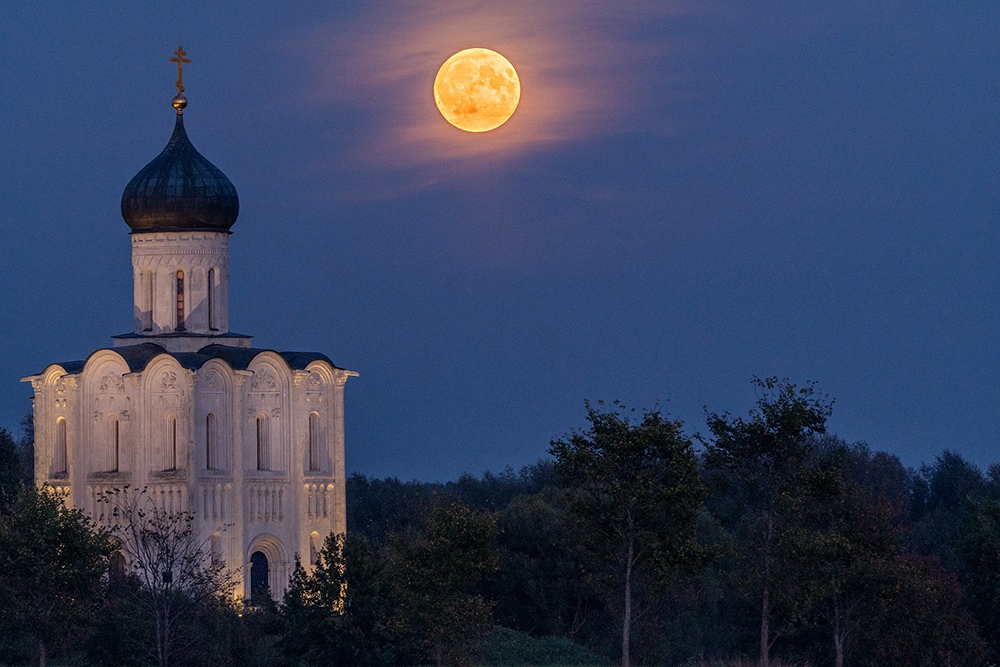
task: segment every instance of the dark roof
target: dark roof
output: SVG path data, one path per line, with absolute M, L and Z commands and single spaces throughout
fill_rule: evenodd
M 125 361 L 132 373 L 144 370 L 150 361 L 158 355 L 167 354 L 177 360 L 182 367 L 195 371 L 212 359 L 220 359 L 226 362 L 235 370 L 246 370 L 255 357 L 264 352 L 274 352 L 283 358 L 292 370 L 304 370 L 312 361 L 321 360 L 338 369 L 328 356 L 317 352 L 301 352 L 291 351 L 279 352 L 262 348 L 245 348 L 214 344 L 203 347 L 198 352 L 186 353 L 170 353 L 159 345 L 152 343 L 139 344 L 113 348 L 106 348 L 119 354 Z M 55 364 L 60 366 L 69 374 L 76 374 L 82 372 L 87 360 L 81 360 Z
M 182 114 L 177 114 L 173 134 L 162 152 L 135 175 L 124 190 L 121 205 L 122 216 L 133 232 L 178 231 L 228 231 L 238 218 L 239 202 L 235 187 L 225 175 L 194 148 L 186 134 Z

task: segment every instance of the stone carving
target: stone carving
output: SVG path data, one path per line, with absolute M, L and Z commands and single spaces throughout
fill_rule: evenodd
M 99 387 L 100 392 L 104 393 L 115 392 L 119 393 L 124 392 L 124 380 L 120 375 L 112 371 L 104 375 L 101 379 Z
M 322 388 L 322 379 L 320 375 L 315 372 L 310 373 L 307 388 L 314 391 Z
M 204 376 L 204 384 L 207 389 L 213 390 L 218 388 L 220 383 L 219 379 L 218 374 L 214 372 L 211 372 Z
M 67 377 L 63 376 L 56 380 L 55 385 L 55 389 L 57 394 L 65 394 L 68 387 Z
M 251 388 L 256 391 L 263 391 L 272 392 L 277 391 L 277 381 L 274 375 L 269 370 L 265 369 L 257 373 L 255 373 L 251 383 Z
M 164 371 L 161 376 L 161 391 L 176 391 L 177 387 L 177 372 L 169 369 Z
M 281 414 L 281 409 L 277 407 L 276 407 L 271 410 L 271 416 L 276 419 L 280 418 Z

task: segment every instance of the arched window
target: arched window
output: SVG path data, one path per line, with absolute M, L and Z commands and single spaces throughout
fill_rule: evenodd
M 53 474 L 65 474 L 67 471 L 67 427 L 66 420 L 61 417 L 57 419 L 55 445 L 53 454 L 52 471 Z
M 184 275 L 183 269 L 176 272 L 176 292 L 177 296 L 176 313 L 176 331 L 185 331 L 185 318 L 184 320 L 185 306 Z
M 252 602 L 260 603 L 269 593 L 269 564 L 267 556 L 262 551 L 256 551 L 251 555 L 250 580 L 250 590 Z
M 222 540 L 220 532 L 216 531 L 211 535 L 210 542 L 210 558 L 213 565 L 221 563 L 222 559 Z
M 214 268 L 208 271 L 207 299 L 208 309 L 209 328 L 212 332 L 218 330 L 215 311 L 216 309 L 216 278 L 217 273 Z
M 320 548 L 320 536 L 317 531 L 313 531 L 310 536 L 310 564 L 315 566 L 318 561 L 318 559 Z
M 218 445 L 217 438 L 216 417 L 212 412 L 206 415 L 206 467 L 209 471 L 218 469 Z
M 167 427 L 166 431 L 167 439 L 166 446 L 167 470 L 176 470 L 178 466 L 178 439 L 177 422 L 176 417 L 170 415 L 167 420 Z
M 143 327 L 143 331 L 152 331 L 153 321 L 154 293 L 154 275 L 152 271 L 146 270 L 143 275 L 144 279 L 144 294 L 145 298 L 143 318 L 144 318 Z
M 109 419 L 110 456 L 111 460 L 110 472 L 118 472 L 120 468 L 120 430 L 118 418 L 112 415 Z
M 311 471 L 317 471 L 321 469 L 320 462 L 320 430 L 319 417 L 318 413 L 314 412 L 309 414 L 308 425 L 308 469 Z
M 120 581 L 125 578 L 126 570 L 126 560 L 124 555 L 120 550 L 111 555 L 109 562 L 109 576 L 116 581 Z
M 271 470 L 270 451 L 270 430 L 269 419 L 266 413 L 261 413 L 258 417 L 256 423 L 256 440 L 257 470 Z

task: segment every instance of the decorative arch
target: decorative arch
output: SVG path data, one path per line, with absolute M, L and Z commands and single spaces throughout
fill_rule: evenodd
M 232 465 L 232 449 L 233 429 L 232 425 L 233 401 L 236 393 L 232 366 L 220 359 L 210 359 L 196 371 L 196 385 L 194 405 L 195 441 L 195 459 L 200 467 L 212 471 L 230 470 Z
M 248 427 L 251 437 L 248 441 L 249 448 L 247 464 L 249 469 L 284 471 L 292 465 L 290 420 L 291 402 L 291 370 L 284 358 L 270 350 L 257 353 L 247 367 L 252 374 L 249 379 L 247 389 L 248 413 L 252 418 Z M 254 437 L 258 446 L 254 452 Z M 294 467 L 298 468 L 301 464 L 296 462 Z
M 256 554 L 261 554 L 265 559 L 267 571 L 267 587 L 274 599 L 280 599 L 283 594 L 288 575 L 288 565 L 286 551 L 280 540 L 272 535 L 266 534 L 259 536 L 250 542 L 251 546 L 245 554 L 246 562 L 245 571 L 249 573 L 245 578 L 245 594 L 248 599 L 253 597 L 253 567 Z M 260 558 L 255 559 L 260 563 Z

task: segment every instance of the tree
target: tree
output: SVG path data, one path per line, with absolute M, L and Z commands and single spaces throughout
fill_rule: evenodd
M 492 599 L 496 601 L 495 620 L 499 625 L 536 636 L 562 635 L 576 639 L 597 609 L 600 614 L 602 602 L 581 574 L 585 569 L 586 556 L 567 519 L 570 498 L 560 489 L 550 487 L 534 494 L 515 497 L 498 516 L 497 548 L 499 567 L 491 581 Z M 602 625 L 600 632 L 606 634 L 606 628 Z
M 793 550 L 793 558 L 801 563 L 801 585 L 797 590 L 800 599 L 811 606 L 812 613 L 829 628 L 833 646 L 835 667 L 843 667 L 845 659 L 862 627 L 873 622 L 875 616 L 881 613 L 886 591 L 881 590 L 883 574 L 899 549 L 899 535 L 895 526 L 900 506 L 848 480 L 844 471 L 844 460 L 849 454 L 845 446 L 825 450 L 803 473 L 802 491 L 792 499 L 794 516 L 788 523 L 788 537 L 781 546 Z
M 9 431 L 5 428 L 0 428 L 0 509 L 12 501 L 18 490 L 23 484 L 23 473 L 17 444 Z
M 967 566 L 967 573 L 965 578 L 966 590 L 969 596 L 969 606 L 983 632 L 987 645 L 989 661 L 995 665 L 1000 658 L 1000 499 L 988 498 L 974 503 L 961 528 L 962 541 L 960 549 Z
M 719 518 L 740 535 L 738 555 L 747 570 L 747 583 L 757 589 L 760 619 L 759 634 L 760 667 L 768 667 L 771 646 L 776 635 L 771 628 L 772 614 L 777 603 L 790 601 L 791 597 L 780 595 L 789 589 L 781 584 L 791 580 L 790 563 L 781 561 L 787 554 L 777 548 L 780 541 L 787 536 L 792 508 L 789 500 L 801 490 L 799 485 L 807 456 L 813 449 L 813 437 L 824 432 L 833 404 L 815 393 L 813 384 L 801 388 L 773 377 L 765 379 L 755 378 L 754 383 L 760 393 L 756 405 L 747 419 L 728 414 L 708 413 L 707 424 L 714 439 L 706 443 L 706 464 L 720 473 L 715 479 L 723 486 L 729 510 L 720 512 Z
M 7 508 L 0 515 L 0 622 L 6 650 L 24 649 L 36 653 L 39 665 L 44 666 L 49 652 L 77 643 L 96 613 L 101 593 L 101 581 L 108 571 L 109 559 L 116 549 L 111 539 L 80 511 L 67 509 L 61 499 L 45 489 L 39 490 L 30 485 L 21 487 Z
M 956 576 L 946 571 L 938 558 L 905 553 L 887 561 L 871 591 L 878 613 L 870 616 L 869 622 L 859 627 L 858 656 L 860 664 L 876 666 L 889 665 L 912 665 L 920 667 L 954 667 L 980 664 L 984 655 L 984 645 L 977 633 L 976 623 L 964 605 L 962 591 Z
M 476 512 L 464 504 L 439 496 L 435 501 L 421 529 L 392 534 L 388 537 L 386 562 L 394 605 L 389 625 L 409 647 L 413 661 L 431 659 L 436 665 L 461 663 L 467 660 L 476 639 L 491 627 L 491 604 L 476 590 L 496 567 L 496 558 L 493 547 L 495 520 L 492 514 Z
M 367 539 L 361 536 L 349 536 L 329 534 L 314 564 L 308 572 L 297 559 L 289 587 L 280 608 L 285 622 L 285 630 L 278 647 L 285 662 L 290 665 L 351 665 L 362 667 L 388 665 L 392 663 L 396 642 L 386 623 L 392 597 L 387 589 L 384 564 Z
M 697 560 L 702 554 L 695 538 L 698 513 L 703 504 L 705 493 L 692 443 L 682 432 L 682 422 L 667 420 L 658 409 L 645 412 L 638 423 L 632 423 L 629 412 L 616 401 L 612 410 L 600 411 L 586 404 L 589 429 L 551 442 L 550 453 L 556 460 L 556 469 L 572 497 L 571 512 L 577 523 L 582 540 L 602 572 L 596 573 L 599 578 L 618 582 L 606 600 L 609 608 L 618 610 L 621 621 L 621 662 L 623 667 L 631 665 L 630 636 L 633 620 L 633 594 L 637 578 L 648 570 L 660 582 L 679 565 Z
M 166 667 L 197 647 L 206 634 L 197 631 L 196 621 L 200 616 L 211 615 L 232 605 L 233 573 L 226 571 L 222 562 L 212 563 L 194 529 L 194 515 L 188 512 L 170 512 L 155 504 L 145 491 L 134 493 L 127 487 L 110 491 L 104 500 L 111 506 L 112 532 L 125 554 L 131 573 L 140 583 L 139 596 L 154 624 L 155 645 L 152 652 L 156 663 L 161 667 Z

